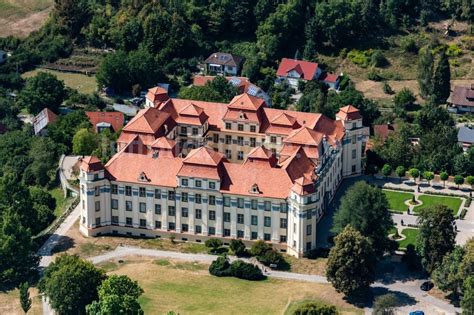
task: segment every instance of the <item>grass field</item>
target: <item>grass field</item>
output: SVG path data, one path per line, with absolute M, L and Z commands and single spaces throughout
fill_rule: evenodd
M 413 195 L 412 193 L 383 190 L 384 193 L 389 203 L 389 209 L 401 213 L 406 211 L 407 210 L 408 206 L 403 203 L 406 201 L 412 199 Z
M 165 314 L 169 311 L 182 314 L 282 314 L 292 302 L 312 299 L 337 306 L 342 314 L 361 314 L 362 310 L 347 304 L 337 292 L 329 285 L 303 282 L 268 279 L 264 281 L 254 282 L 232 278 L 221 278 L 210 276 L 205 265 L 188 262 L 171 262 L 164 260 L 153 261 L 127 262 L 118 266 L 110 273 L 119 274 L 125 274 L 138 281 L 146 293 L 139 300 L 146 314 Z M 107 269 L 114 267 L 113 263 L 108 262 Z
M 94 92 L 98 89 L 96 80 L 94 76 L 88 76 L 83 74 L 73 73 L 68 73 L 50 70 L 42 69 L 37 69 L 32 71 L 26 72 L 22 75 L 24 78 L 28 78 L 34 76 L 39 72 L 47 72 L 52 74 L 56 76 L 60 80 L 64 81 L 64 84 L 69 87 L 77 90 L 82 93 L 86 94 L 90 94 Z
M 402 230 L 401 234 L 403 234 L 406 238 L 400 241 L 399 242 L 399 248 L 404 248 L 405 250 L 407 246 L 411 244 L 414 245 L 416 244 L 416 238 L 419 232 L 418 229 L 414 229 L 408 228 Z
M 60 215 L 64 212 L 65 208 L 72 199 L 70 198 L 65 198 L 62 190 L 60 187 L 56 187 L 56 188 L 49 190 L 49 192 L 56 201 L 56 205 L 55 214 L 57 218 Z
M 444 205 L 452 209 L 455 216 L 458 212 L 461 205 L 462 201 L 460 198 L 454 197 L 440 196 L 426 195 L 421 195 L 418 200 L 421 200 L 423 204 L 415 207 L 413 212 L 419 212 L 423 209 L 430 207 L 434 205 L 440 205 L 438 204 Z
M 53 5 L 53 0 L 0 0 L 0 37 L 5 37 L 10 35 L 22 37 L 26 37 L 31 32 L 40 28 L 47 18 Z

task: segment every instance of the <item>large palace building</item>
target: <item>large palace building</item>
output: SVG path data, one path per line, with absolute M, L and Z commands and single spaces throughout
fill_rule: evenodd
M 146 108 L 140 111 L 124 128 L 117 142 L 118 152 L 105 166 L 95 157 L 86 157 L 82 160 L 80 180 L 81 190 L 81 210 L 80 231 L 87 236 L 111 234 L 151 237 L 173 237 L 177 240 L 202 242 L 211 237 L 222 238 L 225 243 L 234 238 L 240 238 L 249 246 L 253 240 L 266 240 L 276 248 L 298 257 L 316 247 L 316 233 L 317 225 L 343 177 L 360 174 L 364 143 L 368 135 L 368 128 L 363 127 L 361 113 L 351 105 L 339 109 L 335 121 L 320 114 L 273 109 L 266 106 L 264 100 L 245 94 L 238 95 L 228 104 L 169 98 L 165 90 L 158 87 L 149 90 L 146 99 Z

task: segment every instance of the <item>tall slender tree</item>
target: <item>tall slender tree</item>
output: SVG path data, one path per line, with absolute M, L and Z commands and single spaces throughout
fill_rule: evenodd
M 442 104 L 446 103 L 446 101 L 450 94 L 450 82 L 451 78 L 450 71 L 450 66 L 448 58 L 445 52 L 443 51 L 440 56 L 440 58 L 435 71 L 433 82 L 433 88 L 434 100 L 436 104 Z
M 20 303 L 22 308 L 26 315 L 30 309 L 32 304 L 32 301 L 29 294 L 29 285 L 26 281 L 25 283 L 21 283 L 19 287 L 20 291 Z
M 419 85 L 420 93 L 423 98 L 427 98 L 432 95 L 433 91 L 433 75 L 434 61 L 433 56 L 429 47 L 425 47 L 420 50 L 418 65 L 418 73 L 417 78 Z

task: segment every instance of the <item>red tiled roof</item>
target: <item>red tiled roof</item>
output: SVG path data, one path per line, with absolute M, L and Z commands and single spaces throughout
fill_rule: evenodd
M 97 171 L 103 169 L 104 167 L 101 162 L 97 157 L 93 156 L 87 156 L 81 159 L 81 169 L 85 171 L 86 172 Z
M 340 108 L 339 112 L 335 115 L 338 117 L 342 119 L 343 120 L 350 120 L 361 119 L 362 117 L 359 110 L 355 107 L 351 105 L 347 105 L 347 106 Z
M 216 166 L 224 160 L 224 155 L 220 153 L 215 151 L 212 148 L 205 146 L 192 150 L 184 160 L 183 162 L 186 164 L 203 165 L 212 166 Z
M 159 86 L 158 86 L 148 90 L 146 97 L 148 99 L 154 104 L 156 104 L 167 101 L 169 99 L 168 92 L 163 88 Z
M 176 141 L 163 136 L 164 137 L 160 137 L 155 141 L 151 144 L 152 149 L 153 148 L 172 149 L 176 146 Z
M 324 82 L 332 83 L 336 83 L 339 79 L 339 76 L 335 74 L 331 73 L 325 73 L 321 79 Z
M 236 96 L 232 99 L 228 106 L 229 109 L 248 110 L 255 111 L 259 109 L 261 107 L 265 105 L 265 103 L 262 99 L 252 96 L 248 94 L 244 93 Z
M 288 126 L 292 127 L 296 122 L 296 118 L 292 116 L 285 112 L 282 112 L 282 113 L 274 118 L 270 123 L 273 125 L 273 124 L 277 125 Z
M 288 73 L 294 70 L 300 74 L 302 74 L 302 78 L 306 80 L 312 80 L 316 73 L 318 68 L 318 64 L 316 63 L 301 60 L 297 60 L 293 59 L 283 58 L 281 62 L 277 71 L 277 76 L 282 77 L 287 77 Z
M 86 112 L 87 117 L 88 116 L 89 120 L 94 127 L 98 124 L 104 122 L 110 124 L 114 132 L 116 132 L 120 130 L 123 126 L 124 122 L 124 117 L 123 113 L 119 112 Z
M 311 145 L 318 146 L 321 142 L 324 136 L 325 135 L 320 132 L 318 132 L 307 127 L 303 126 L 303 127 L 293 131 L 289 136 L 284 139 L 284 143 L 289 143 L 307 145 Z
M 151 108 L 140 110 L 136 116 L 122 129 L 125 131 L 137 132 L 146 133 L 156 133 L 163 125 L 168 119 L 170 115 L 165 112 L 161 111 L 157 108 Z
M 195 104 L 192 103 L 187 106 L 181 109 L 178 116 L 175 120 L 177 123 L 183 124 L 196 125 L 200 126 L 204 124 L 204 123 L 208 118 L 203 109 Z
M 390 134 L 398 129 L 398 125 L 394 124 L 385 124 L 381 125 L 375 125 L 373 126 L 374 132 L 374 136 L 376 136 L 380 137 L 381 140 L 385 141 L 386 139 Z
M 459 86 L 455 86 L 450 98 L 450 103 L 455 105 L 466 106 L 474 106 L 474 90 L 470 87 Z

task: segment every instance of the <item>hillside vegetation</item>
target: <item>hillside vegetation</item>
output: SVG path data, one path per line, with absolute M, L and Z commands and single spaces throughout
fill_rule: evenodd
M 53 5 L 53 0 L 0 0 L 0 37 L 11 36 L 9 35 L 25 37 L 31 32 L 40 28 L 48 17 L 49 12 Z

